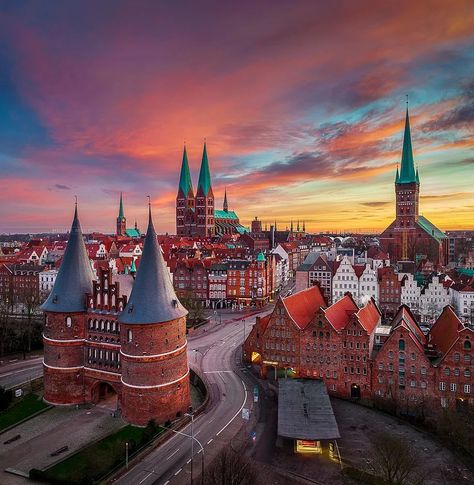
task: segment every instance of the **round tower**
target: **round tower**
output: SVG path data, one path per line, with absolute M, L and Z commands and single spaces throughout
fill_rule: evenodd
M 52 404 L 61 405 L 78 404 L 84 402 L 84 387 L 83 383 L 84 361 L 84 349 L 86 306 L 86 293 L 91 293 L 93 276 L 87 254 L 78 217 L 76 204 L 73 222 L 64 256 L 52 291 L 45 303 L 41 307 L 45 314 L 45 327 L 43 335 L 44 349 L 44 360 L 43 364 L 44 380 L 44 400 Z
M 153 224 L 150 209 L 148 229 L 145 240 L 143 253 L 129 301 L 119 317 L 121 338 L 122 388 L 122 415 L 125 420 L 136 425 L 145 425 L 152 419 L 159 423 L 174 419 L 189 410 L 190 402 L 189 379 L 189 370 L 187 358 L 186 321 L 187 310 L 180 303 L 174 291 L 168 270 L 164 261 Z

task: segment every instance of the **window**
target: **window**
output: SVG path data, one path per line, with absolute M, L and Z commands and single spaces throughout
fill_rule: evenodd
M 457 386 L 457 384 L 455 383 L 451 383 L 450 386 L 450 391 L 452 392 L 456 392 Z
M 447 366 L 444 370 L 444 375 L 449 376 L 450 374 L 450 370 Z
M 471 377 L 471 371 L 469 369 L 465 369 L 467 370 L 464 370 L 464 376 L 467 377 Z
M 471 350 L 471 343 L 467 338 L 464 342 L 464 350 Z
M 400 339 L 399 342 L 399 350 L 401 350 L 401 351 L 405 350 L 405 341 L 402 339 Z
M 65 320 L 66 324 L 67 327 L 71 327 L 72 325 L 72 319 L 69 315 Z
M 132 342 L 132 330 L 128 329 L 130 330 L 127 330 L 127 340 L 128 342 Z
M 465 384 L 464 387 L 464 393 L 469 394 L 470 394 L 471 390 L 471 385 L 469 384 Z
M 446 408 L 448 407 L 448 399 L 446 398 L 441 398 L 441 407 Z
M 439 385 L 439 390 L 444 391 L 446 390 L 446 383 L 444 382 L 440 382 Z

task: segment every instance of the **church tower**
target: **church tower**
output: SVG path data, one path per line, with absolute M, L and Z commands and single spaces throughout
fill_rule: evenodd
M 397 227 L 401 230 L 411 229 L 414 230 L 419 217 L 419 181 L 418 170 L 415 170 L 412 148 L 408 108 L 407 107 L 406 115 L 404 136 L 400 171 L 397 169 L 395 184 L 396 200 L 396 217 Z
M 118 214 L 116 228 L 116 235 L 119 236 L 125 236 L 126 234 L 126 219 L 124 215 L 123 205 L 122 192 L 120 195 L 119 213 Z
M 211 237 L 215 235 L 214 213 L 214 197 L 211 184 L 211 179 L 206 144 L 204 142 L 204 146 L 202 159 L 196 196 L 196 225 L 197 235 L 207 237 Z
M 86 293 L 92 293 L 93 275 L 85 246 L 78 216 L 76 203 L 75 211 L 69 238 L 62 262 L 53 288 L 48 298 L 41 308 L 45 313 L 45 327 L 43 336 L 44 346 L 44 400 L 49 403 L 62 405 L 69 404 L 79 404 L 84 402 L 84 350 L 86 311 Z
M 129 301 L 119 317 L 121 342 L 122 388 L 122 414 L 125 420 L 136 425 L 145 425 L 152 419 L 159 423 L 174 419 L 188 411 L 190 406 L 189 371 L 187 356 L 186 323 L 187 310 L 180 303 L 174 291 L 170 276 L 163 258 L 151 217 L 151 208 L 149 208 L 149 222 L 143 252 Z
M 186 149 L 186 146 L 184 146 L 179 185 L 176 200 L 176 225 L 177 235 L 192 235 L 194 231 L 194 206 L 195 202 L 194 195 Z

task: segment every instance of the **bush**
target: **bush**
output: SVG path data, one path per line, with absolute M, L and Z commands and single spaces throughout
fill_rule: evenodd
M 382 485 L 386 482 L 379 477 L 353 467 L 345 467 L 343 470 L 343 474 L 352 479 L 368 485 Z
M 7 390 L 2 387 L 0 387 L 0 412 L 4 411 L 8 408 L 12 401 L 13 397 L 13 393 L 11 389 Z

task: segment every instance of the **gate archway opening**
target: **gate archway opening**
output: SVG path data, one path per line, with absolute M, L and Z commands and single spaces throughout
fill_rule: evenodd
M 98 382 L 94 387 L 92 391 L 92 403 L 98 406 L 107 408 L 115 411 L 117 409 L 118 401 L 118 397 L 117 393 L 112 385 L 106 382 Z

